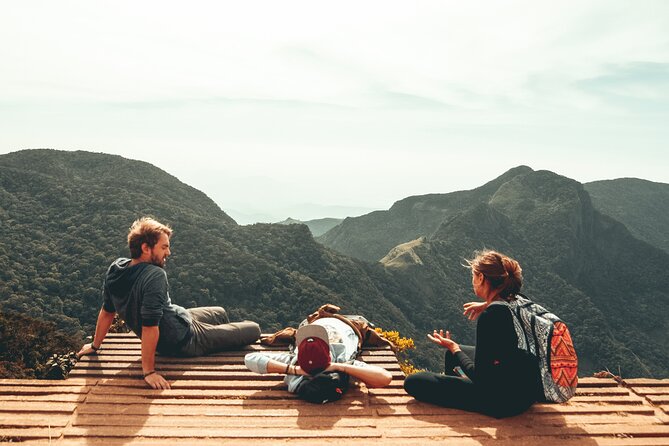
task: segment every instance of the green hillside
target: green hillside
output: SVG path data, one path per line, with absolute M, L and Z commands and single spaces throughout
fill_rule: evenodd
M 501 186 L 488 204 L 469 211 L 446 223 L 434 235 L 434 253 L 446 264 L 455 252 L 467 253 L 477 246 L 495 247 L 517 258 L 523 266 L 527 285 L 525 291 L 536 300 L 554 310 L 571 325 L 584 366 L 597 368 L 597 361 L 612 369 L 619 367 L 629 376 L 640 375 L 667 376 L 669 327 L 664 315 L 669 308 L 669 296 L 663 284 L 664 266 L 669 259 L 666 253 L 634 238 L 622 224 L 593 210 L 588 194 L 579 183 L 543 170 L 519 176 Z
M 475 249 L 496 248 L 516 258 L 523 264 L 527 295 L 561 315 L 571 325 L 580 355 L 582 370 L 619 369 L 628 376 L 668 376 L 669 326 L 664 316 L 669 308 L 669 295 L 663 283 L 669 258 L 665 252 L 633 237 L 621 223 L 596 211 L 582 185 L 574 181 L 546 171 L 537 172 L 522 168 L 513 170 L 482 188 L 441 196 L 446 216 L 435 230 L 418 236 L 414 242 L 401 244 L 387 253 L 380 262 L 416 291 L 412 301 L 392 301 L 405 312 L 413 314 L 412 320 L 418 329 L 428 330 L 434 327 L 448 327 L 466 341 L 473 342 L 473 334 L 468 322 L 459 317 L 463 303 L 471 299 L 469 272 L 460 265 Z M 372 240 L 387 227 L 409 226 L 407 222 L 386 221 L 379 227 L 366 226 L 364 233 L 354 233 L 349 237 L 359 243 Z M 437 195 L 413 198 L 412 211 L 402 215 L 406 219 L 413 218 L 420 203 L 436 203 Z M 459 194 L 462 205 L 458 210 L 452 206 Z M 346 245 L 340 230 L 339 246 Z M 358 222 L 351 222 L 347 228 L 355 228 Z
M 265 332 L 293 325 L 322 303 L 331 302 L 342 306 L 345 312 L 363 314 L 380 326 L 399 330 L 418 341 L 417 363 L 438 371 L 443 351 L 426 343 L 425 333 L 439 327 L 450 329 L 459 341 L 472 343 L 475 324 L 462 317 L 462 304 L 473 299 L 468 271 L 460 264 L 476 249 L 493 246 L 518 258 L 525 269 L 527 294 L 558 312 L 572 326 L 582 362 L 582 375 L 608 367 L 627 376 L 668 376 L 666 309 L 669 296 L 661 281 L 668 254 L 634 238 L 621 223 L 596 211 L 581 184 L 548 172 L 535 172 L 526 167 L 517 168 L 475 190 L 405 199 L 395 204 L 392 210 L 360 218 L 367 222 L 379 219 L 371 241 L 390 239 L 393 245 L 376 258 L 384 262 L 368 262 L 341 254 L 316 242 L 305 225 L 258 224 L 240 227 L 205 195 L 152 165 L 103 154 L 33 150 L 0 155 L 0 312 L 20 314 L 52 323 L 69 336 L 91 334 L 100 305 L 100 287 L 105 269 L 115 257 L 128 255 L 125 241 L 128 225 L 140 215 L 151 215 L 173 226 L 172 253 L 167 265 L 172 300 L 184 306 L 224 305 L 235 319 L 247 318 L 258 321 Z M 383 233 L 388 227 L 406 239 L 401 246 Z M 354 227 L 358 219 L 348 219 L 332 231 Z M 430 230 L 424 234 L 412 228 L 410 218 L 420 228 Z M 340 242 L 352 245 L 339 231 Z
M 634 236 L 664 250 L 669 253 L 669 184 L 659 183 L 633 178 L 622 178 L 613 180 L 599 181 L 584 184 L 586 191 L 590 194 L 595 208 L 604 214 L 608 215 L 623 223 Z
M 0 156 L 0 309 L 55 323 L 69 334 L 91 334 L 100 305 L 100 286 L 107 267 L 117 256 L 127 256 L 126 236 L 129 225 L 139 216 L 152 215 L 173 227 L 172 252 L 167 267 L 173 301 L 187 307 L 219 304 L 225 306 L 233 318 L 257 320 L 264 331 L 273 331 L 297 323 L 322 303 L 331 302 L 342 306 L 346 312 L 363 314 L 381 326 L 396 328 L 409 335 L 416 335 L 411 322 L 384 297 L 384 292 L 400 294 L 385 283 L 386 291 L 379 285 L 377 268 L 330 251 L 314 241 L 306 226 L 262 225 L 238 226 L 205 195 L 149 164 L 102 154 L 45 150 L 30 150 Z
M 303 224 L 307 226 L 314 237 L 317 237 L 325 233 L 342 222 L 344 219 L 334 218 L 325 218 L 302 221 L 290 218 L 285 220 L 277 223 L 285 225 L 290 224 Z
M 520 166 L 509 171 L 498 178 L 478 188 L 468 191 L 461 191 L 445 194 L 433 194 L 409 197 L 397 202 L 387 211 L 377 211 L 358 217 L 350 217 L 317 239 L 326 246 L 356 258 L 373 262 L 377 261 L 386 255 L 390 249 L 399 244 L 411 241 L 421 236 L 429 236 L 438 228 L 445 219 L 465 209 L 487 201 L 491 196 L 507 179 L 524 172 L 531 171 L 530 167 Z

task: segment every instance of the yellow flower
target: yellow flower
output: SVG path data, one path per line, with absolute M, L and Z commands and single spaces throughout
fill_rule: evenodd
M 398 361 L 401 371 L 404 373 L 405 377 L 423 370 L 416 367 L 409 359 L 404 357 L 406 351 L 415 348 L 414 340 L 411 338 L 402 337 L 398 331 L 385 331 L 378 327 L 374 329 L 379 335 L 392 342 L 397 347 Z

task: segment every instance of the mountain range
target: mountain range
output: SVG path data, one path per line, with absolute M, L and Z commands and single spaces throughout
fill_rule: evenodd
M 627 180 L 602 185 L 592 184 L 600 196 L 627 198 L 617 201 L 619 212 L 634 232 L 608 214 L 606 203 L 594 207 L 586 186 L 548 171 L 535 171 L 522 165 L 474 190 L 410 197 L 397 202 L 388 210 L 348 219 L 317 239 L 327 246 L 344 254 L 370 261 L 379 261 L 421 291 L 420 297 L 409 304 L 393 302 L 406 312 L 419 307 L 424 314 L 419 319 L 428 320 L 430 314 L 457 313 L 467 292 L 467 272 L 460 266 L 477 249 L 494 248 L 515 257 L 523 265 L 526 282 L 524 290 L 529 296 L 571 322 L 579 345 L 584 371 L 600 367 L 632 369 L 635 374 L 666 374 L 669 326 L 663 316 L 669 308 L 669 296 L 663 284 L 669 255 L 657 241 L 666 240 L 669 226 L 664 225 L 669 208 L 657 200 L 641 200 L 647 187 L 658 191 L 655 195 L 666 197 L 667 185 L 635 181 L 632 188 Z M 641 221 L 647 229 L 645 238 L 633 235 L 641 232 L 636 224 Z M 626 194 L 617 193 L 618 186 L 634 191 Z M 593 357 L 608 358 L 600 362 L 591 362 Z
M 416 334 L 413 324 L 384 296 L 401 291 L 392 283 L 384 280 L 382 268 L 331 251 L 316 243 L 305 225 L 260 224 L 239 226 L 207 196 L 152 165 L 111 155 L 85 152 L 63 152 L 51 150 L 27 150 L 0 156 L 0 309 L 55 323 L 68 333 L 92 333 L 101 302 L 100 290 L 104 273 L 114 258 L 128 255 L 126 236 L 130 224 L 140 216 L 151 215 L 174 228 L 172 251 L 167 267 L 172 301 L 185 307 L 223 305 L 233 319 L 249 319 L 259 321 L 264 332 L 270 332 L 297 323 L 323 303 L 332 302 L 349 314 L 363 314 L 383 327 L 391 327 L 412 336 Z
M 667 310 L 669 299 L 663 280 L 669 255 L 663 248 L 632 233 L 624 224 L 593 205 L 587 186 L 550 172 L 517 167 L 475 190 L 405 198 L 388 210 L 348 219 L 315 240 L 306 225 L 259 224 L 240 226 L 204 194 L 150 164 L 99 153 L 28 150 L 0 156 L 0 309 L 54 322 L 61 330 L 91 334 L 101 302 L 99 290 L 104 272 L 114 258 L 128 255 L 124 240 L 130 223 L 141 215 L 151 215 L 174 227 L 173 252 L 167 265 L 172 300 L 184 306 L 223 305 L 235 319 L 247 318 L 258 321 L 265 332 L 296 324 L 323 302 L 339 304 L 345 313 L 365 315 L 380 326 L 415 338 L 419 347 L 413 358 L 423 367 L 439 369 L 441 351 L 425 342 L 425 333 L 439 327 L 449 328 L 460 342 L 474 342 L 474 324 L 462 317 L 462 304 L 473 299 L 468 270 L 461 265 L 477 248 L 496 248 L 518 259 L 523 267 L 527 295 L 558 313 L 571 327 L 581 361 L 581 375 L 607 368 L 632 376 L 667 376 L 669 371 Z
M 324 234 L 331 229 L 341 223 L 344 219 L 333 218 L 329 218 L 315 219 L 306 221 L 302 221 L 290 218 L 277 223 L 278 224 L 288 225 L 289 224 L 303 224 L 307 226 L 314 237 L 316 237 Z
M 660 183 L 634 178 L 623 178 L 613 180 L 597 181 L 584 184 L 585 189 L 591 197 L 594 207 L 604 214 L 608 215 L 624 224 L 635 237 L 657 247 L 669 253 L 669 199 L 669 184 Z

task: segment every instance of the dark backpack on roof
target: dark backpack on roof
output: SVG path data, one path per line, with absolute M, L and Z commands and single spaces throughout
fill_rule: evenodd
M 313 376 L 304 376 L 302 382 L 298 385 L 297 394 L 300 398 L 313 403 L 323 404 L 329 402 L 339 400 L 347 390 L 349 385 L 349 375 L 341 372 L 322 372 Z

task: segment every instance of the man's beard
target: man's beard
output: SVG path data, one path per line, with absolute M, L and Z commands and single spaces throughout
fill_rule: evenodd
M 162 268 L 166 267 L 165 266 L 166 261 L 166 257 L 161 257 L 156 255 L 152 255 L 151 259 L 151 263 Z

